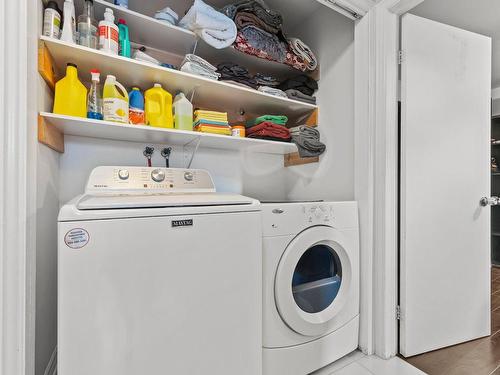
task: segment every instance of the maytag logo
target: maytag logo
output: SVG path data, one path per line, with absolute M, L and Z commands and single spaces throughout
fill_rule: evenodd
M 183 220 L 173 220 L 172 222 L 172 226 L 173 228 L 184 227 L 193 226 L 193 219 L 187 219 Z

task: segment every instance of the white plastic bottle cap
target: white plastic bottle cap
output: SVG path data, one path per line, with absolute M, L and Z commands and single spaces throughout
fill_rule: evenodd
M 105 11 L 104 16 L 105 20 L 109 21 L 110 22 L 114 22 L 115 16 L 114 18 L 113 10 L 110 8 L 106 8 Z
M 155 82 L 154 87 L 159 88 L 163 87 L 162 86 L 161 84 L 157 83 L 156 84 Z

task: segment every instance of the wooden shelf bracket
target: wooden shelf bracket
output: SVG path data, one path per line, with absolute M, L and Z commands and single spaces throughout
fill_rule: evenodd
M 64 153 L 65 150 L 64 145 L 64 134 L 54 127 L 47 124 L 45 119 L 40 114 L 38 117 L 38 141 L 43 144 L 60 153 Z

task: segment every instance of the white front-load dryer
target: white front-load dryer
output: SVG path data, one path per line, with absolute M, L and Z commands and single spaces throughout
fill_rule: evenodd
M 263 203 L 263 375 L 306 375 L 331 363 L 356 349 L 358 345 L 359 323 L 359 242 L 358 211 L 356 202 L 340 202 L 336 203 L 317 202 L 313 203 Z

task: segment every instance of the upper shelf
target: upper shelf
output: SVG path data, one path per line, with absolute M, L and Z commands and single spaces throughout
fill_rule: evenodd
M 297 146 L 292 143 L 281 142 L 248 138 L 244 138 L 182 130 L 158 128 L 140 125 L 132 125 L 74 117 L 43 112 L 39 114 L 49 125 L 55 127 L 61 134 L 95 138 L 146 143 L 177 145 L 184 146 L 199 142 L 199 147 L 238 151 L 246 150 L 250 152 L 282 155 L 297 152 Z
M 129 28 L 130 34 L 133 41 L 156 49 L 179 55 L 184 55 L 191 52 L 196 42 L 197 36 L 192 32 L 180 27 L 161 22 L 151 16 L 128 9 L 114 4 L 104 0 L 94 0 L 94 4 L 95 18 L 99 20 L 104 19 L 104 12 L 106 8 L 112 8 L 116 21 L 121 18 L 125 19 Z M 82 14 L 83 0 L 76 2 L 76 14 Z
M 203 77 L 115 55 L 111 55 L 97 50 L 45 37 L 41 37 L 54 59 L 57 70 L 62 74 L 67 63 L 71 62 L 78 65 L 80 80 L 89 81 L 90 69 L 99 69 L 104 78 L 107 74 L 114 74 L 122 84 L 129 87 L 136 86 L 145 89 L 152 87 L 155 82 L 161 83 L 165 89 L 174 94 L 179 91 L 189 94 L 194 91 L 194 105 L 208 109 L 227 111 L 233 121 L 241 109 L 245 110 L 248 114 L 284 114 L 290 117 L 290 123 L 300 120 L 318 108 L 317 106 L 285 98 L 281 98 L 229 83 L 207 79 Z

